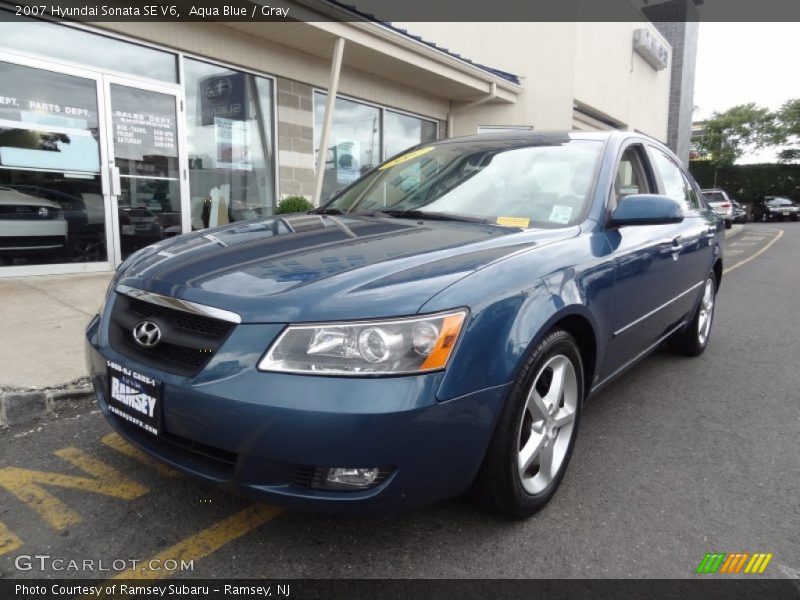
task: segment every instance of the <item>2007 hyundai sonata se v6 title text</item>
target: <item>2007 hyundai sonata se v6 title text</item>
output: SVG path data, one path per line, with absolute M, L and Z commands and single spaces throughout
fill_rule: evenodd
M 672 153 L 658 142 L 633 133 L 502 134 L 451 139 L 416 147 L 368 172 L 311 213 L 236 223 L 162 241 L 137 252 L 119 266 L 103 306 L 87 328 L 87 360 L 99 405 L 113 428 L 140 448 L 186 474 L 274 503 L 317 511 L 387 512 L 457 496 L 471 488 L 489 509 L 515 518 L 530 515 L 551 499 L 568 466 L 585 399 L 664 341 L 683 354 L 700 355 L 708 343 L 723 265 L 724 225 Z

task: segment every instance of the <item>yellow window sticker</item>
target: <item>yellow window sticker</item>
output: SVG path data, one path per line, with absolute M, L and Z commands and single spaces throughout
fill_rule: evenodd
M 497 218 L 496 223 L 499 225 L 514 227 L 526 228 L 529 226 L 530 218 L 514 217 L 504 217 L 502 216 Z
M 418 157 L 423 155 L 433 150 L 434 148 L 433 146 L 429 146 L 408 153 L 386 163 L 380 166 L 378 170 L 384 170 L 390 168 L 407 161 Z

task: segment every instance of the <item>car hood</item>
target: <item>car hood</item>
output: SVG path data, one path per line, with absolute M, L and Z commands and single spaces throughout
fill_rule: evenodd
M 369 318 L 414 314 L 430 298 L 454 282 L 507 255 L 577 235 L 579 228 L 522 230 L 489 224 L 350 216 L 299 215 L 256 221 L 242 222 L 181 236 L 145 249 L 120 266 L 117 283 L 240 313 L 244 322 L 276 323 Z

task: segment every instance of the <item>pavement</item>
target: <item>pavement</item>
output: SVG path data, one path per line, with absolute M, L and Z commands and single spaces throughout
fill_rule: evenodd
M 3 325 L 3 344 L 0 344 L 0 386 L 22 388 L 60 386 L 86 375 L 82 347 L 83 334 L 86 324 L 95 313 L 109 284 L 112 273 L 57 275 L 0 279 L 0 321 Z
M 710 346 L 701 357 L 690 359 L 659 350 L 589 402 L 584 409 L 576 449 L 564 481 L 548 507 L 523 523 L 504 521 L 484 513 L 462 498 L 382 518 L 320 516 L 254 503 L 184 477 L 146 457 L 115 434 L 89 403 L 29 426 L 0 429 L 0 578 L 77 577 L 220 578 L 710 578 L 694 573 L 707 552 L 766 552 L 774 555 L 762 578 L 791 578 L 800 591 L 800 528 L 797 523 L 800 488 L 799 335 L 797 258 L 800 254 L 800 226 L 792 223 L 754 225 L 729 243 L 730 258 L 720 291 Z M 27 571 L 24 557 L 38 554 L 80 561 L 76 570 L 35 561 Z

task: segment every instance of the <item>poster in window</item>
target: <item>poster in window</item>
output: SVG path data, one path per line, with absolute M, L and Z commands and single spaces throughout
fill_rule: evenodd
M 249 119 L 249 105 L 247 101 L 248 95 L 248 76 L 244 73 L 223 73 L 225 74 L 205 77 L 198 81 L 198 93 L 200 108 L 200 126 L 214 125 L 217 118 L 232 120 L 245 121 Z
M 251 171 L 253 167 L 249 160 L 250 134 L 250 123 L 246 121 L 240 121 L 216 117 L 215 124 L 216 167 L 221 169 L 242 170 Z
M 335 165 L 338 184 L 349 184 L 356 180 L 360 175 L 360 143 L 357 141 L 343 140 L 337 140 L 334 156 L 336 161 Z

